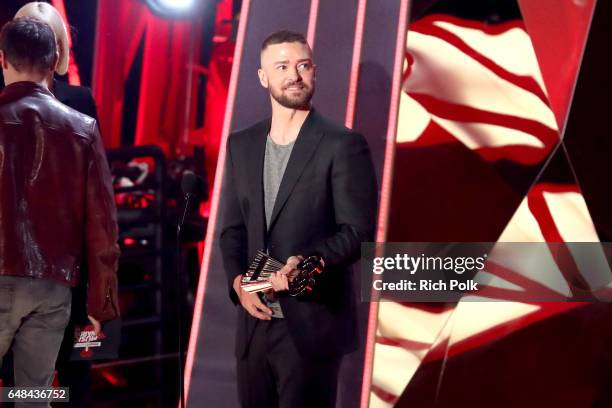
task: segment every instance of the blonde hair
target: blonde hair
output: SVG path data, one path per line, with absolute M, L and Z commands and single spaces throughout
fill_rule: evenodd
M 28 17 L 35 18 L 49 25 L 52 29 L 55 35 L 59 56 L 59 60 L 55 71 L 60 75 L 65 75 L 68 69 L 69 59 L 68 34 L 66 26 L 59 12 L 53 6 L 48 3 L 42 2 L 31 2 L 26 4 L 16 12 L 15 18 L 22 17 Z

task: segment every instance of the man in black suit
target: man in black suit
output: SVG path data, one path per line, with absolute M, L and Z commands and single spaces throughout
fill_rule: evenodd
M 269 91 L 273 117 L 230 136 L 227 147 L 227 165 L 223 221 L 220 243 L 232 301 L 239 304 L 236 350 L 239 398 L 243 407 L 335 407 L 338 370 L 343 355 L 357 349 L 356 310 L 350 266 L 359 258 L 361 242 L 373 241 L 377 206 L 377 190 L 375 174 L 367 142 L 362 135 L 326 119 L 313 109 L 310 102 L 315 88 L 315 68 L 311 50 L 302 34 L 280 31 L 269 36 L 262 45 L 259 78 L 262 86 Z M 274 258 L 287 261 L 287 265 L 272 277 L 273 291 L 262 295 L 247 293 L 240 288 L 240 279 L 258 250 L 265 250 Z M 325 267 L 312 293 L 297 297 L 288 296 L 287 289 L 300 259 L 316 254 L 324 260 Z

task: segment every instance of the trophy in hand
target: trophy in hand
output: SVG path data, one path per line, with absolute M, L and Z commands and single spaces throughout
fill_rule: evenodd
M 253 293 L 272 289 L 272 285 L 270 281 L 271 274 L 277 272 L 285 266 L 283 263 L 273 258 L 261 251 L 258 251 L 247 272 L 241 279 L 241 288 L 248 293 Z M 297 266 L 298 274 L 289 283 L 289 295 L 296 296 L 304 292 L 308 292 L 312 291 L 316 283 L 316 276 L 323 272 L 324 263 L 321 257 L 317 256 L 310 256 L 300 262 Z

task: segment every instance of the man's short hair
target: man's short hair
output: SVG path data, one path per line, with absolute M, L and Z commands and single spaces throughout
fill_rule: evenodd
M 307 44 L 306 38 L 300 33 L 286 30 L 281 30 L 271 34 L 264 40 L 262 44 L 261 51 L 264 51 L 268 46 L 277 44 L 286 43 L 291 43 L 298 42 L 303 44 Z
M 45 23 L 33 18 L 25 17 L 15 19 L 6 23 L 0 32 L 0 48 L 4 53 L 6 59 L 18 72 L 30 72 L 34 71 L 41 72 L 54 69 L 54 65 L 57 51 L 56 41 L 54 33 L 50 26 Z

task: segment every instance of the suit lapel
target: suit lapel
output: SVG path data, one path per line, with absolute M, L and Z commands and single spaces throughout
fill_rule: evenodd
M 267 135 L 269 132 L 271 120 L 267 119 L 253 132 L 253 144 L 250 146 L 252 150 L 248 152 L 246 157 L 249 174 L 252 178 L 249 188 L 249 195 L 252 199 L 253 214 L 259 214 L 256 220 L 257 223 L 255 231 L 261 231 L 260 237 L 261 242 L 257 249 L 264 249 L 266 240 L 266 229 L 264 205 L 263 172 L 265 150 Z
M 301 128 L 292 151 L 278 191 L 269 227 L 269 231 L 273 228 L 274 224 L 291 193 L 295 185 L 299 179 L 306 165 L 311 159 L 317 147 L 322 134 L 317 127 L 317 113 L 312 109 Z

